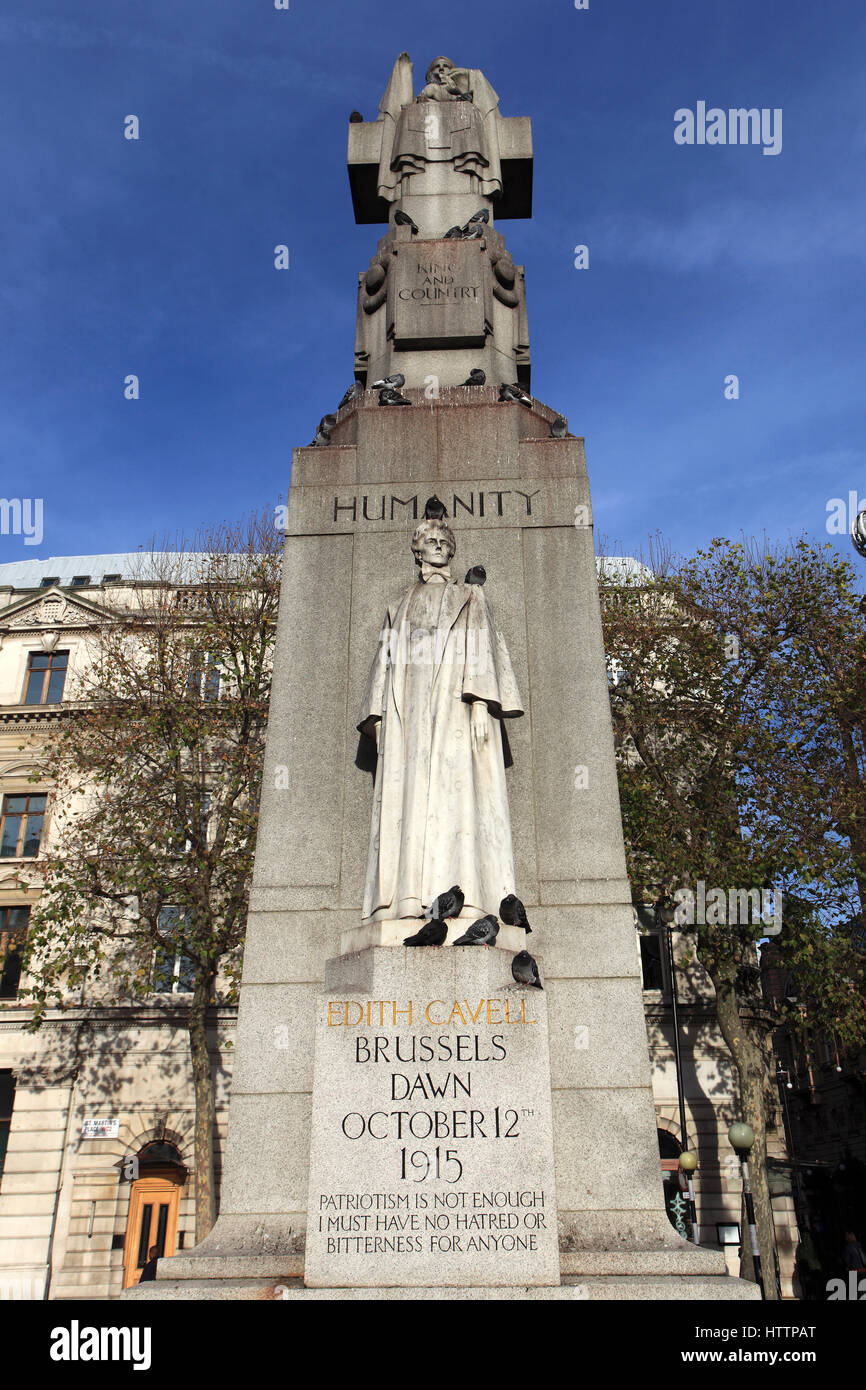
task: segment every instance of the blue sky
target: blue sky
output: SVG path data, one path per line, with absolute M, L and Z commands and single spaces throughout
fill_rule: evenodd
M 501 223 L 515 260 L 526 265 L 534 394 L 567 415 L 573 432 L 585 435 L 598 531 L 632 554 L 658 529 L 685 553 L 716 535 L 825 533 L 827 499 L 854 491 L 866 499 L 863 439 L 866 104 L 866 11 L 854 0 L 823 6 L 804 0 L 730 0 L 724 5 L 597 0 L 578 12 L 572 0 L 361 7 L 342 0 L 293 0 L 287 12 L 267 0 L 156 0 L 136 5 L 7 0 L 0 22 L 2 148 L 0 434 L 3 495 L 44 498 L 43 545 L 0 535 L 0 560 L 123 550 L 276 503 L 288 485 L 292 445 L 305 443 L 351 381 L 356 281 L 383 229 L 354 226 L 345 161 L 348 113 L 355 107 L 372 120 L 396 55 L 406 48 L 419 77 L 436 53 L 484 70 L 508 115 L 531 115 L 535 149 L 534 219 Z M 783 109 L 782 153 L 766 157 L 758 146 L 677 146 L 673 112 L 697 104 Z M 274 244 L 290 246 L 291 270 L 273 269 Z M 140 376 L 140 400 L 123 399 L 126 374 Z M 124 116 L 139 116 L 140 140 L 123 139 Z M 574 269 L 574 245 L 589 245 L 590 269 Z M 740 399 L 725 400 L 724 378 L 739 376 Z

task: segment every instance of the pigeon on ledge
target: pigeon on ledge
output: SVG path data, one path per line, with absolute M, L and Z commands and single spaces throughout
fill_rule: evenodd
M 450 890 L 437 896 L 430 905 L 429 913 L 431 919 L 453 919 L 459 917 L 464 905 L 464 894 L 459 885 L 454 885 Z
M 530 986 L 544 990 L 540 981 L 537 963 L 525 948 L 512 959 L 512 974 L 516 983 Z
M 479 585 L 483 586 L 486 581 L 486 569 L 481 565 L 477 565 L 471 567 L 467 572 L 464 582 L 469 585 Z
M 404 386 L 405 382 L 405 376 L 401 373 L 396 373 L 372 383 L 372 389 L 380 389 L 393 388 L 398 390 Z
M 423 925 L 417 933 L 404 939 L 403 945 L 409 947 L 442 946 L 447 938 L 448 926 L 444 921 L 435 918 Z
M 463 936 L 453 942 L 454 946 L 466 945 L 471 946 L 482 945 L 489 948 L 495 941 L 499 930 L 499 922 L 494 916 L 489 915 L 476 920 L 471 924 Z
M 503 922 L 520 927 L 528 934 L 532 930 L 527 918 L 524 903 L 513 894 L 509 894 L 500 902 L 499 914 Z

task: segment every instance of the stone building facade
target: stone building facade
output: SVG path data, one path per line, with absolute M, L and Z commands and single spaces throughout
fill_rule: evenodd
M 52 835 L 51 788 L 43 776 L 41 751 L 68 709 L 67 695 L 87 658 L 87 631 L 108 612 L 124 609 L 142 556 L 113 554 L 0 564 L 0 960 L 0 1297 L 112 1299 L 138 1278 L 151 1243 L 170 1254 L 194 1244 L 192 1159 L 194 1100 L 184 1005 L 183 961 L 154 970 L 154 991 L 133 1005 L 109 1006 L 98 984 L 47 1017 L 39 1032 L 27 1032 L 30 1010 L 21 996 L 15 948 L 41 890 L 31 864 Z M 732 1064 L 715 1022 L 711 984 L 698 968 L 683 961 L 682 943 L 677 947 L 681 1042 L 689 1146 L 700 1155 L 696 1189 L 700 1242 L 715 1245 L 725 1230 L 733 1240 L 740 1220 L 740 1175 L 727 1139 L 727 1126 L 738 1116 Z M 660 1178 L 673 1196 L 681 1140 L 667 963 L 648 930 L 643 933 L 644 994 L 660 1143 Z M 235 1008 L 220 1003 L 211 1011 L 210 1036 L 217 1097 L 216 1177 L 218 1185 L 231 1077 Z M 789 1295 L 797 1235 L 791 1199 L 775 1199 L 783 1294 Z M 784 1134 L 780 1121 L 771 1132 L 772 1149 L 784 1157 Z M 726 1246 L 730 1270 L 738 1271 L 737 1244 Z

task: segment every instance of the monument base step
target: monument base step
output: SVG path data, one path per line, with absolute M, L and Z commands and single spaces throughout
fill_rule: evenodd
M 181 1300 L 192 1301 L 433 1301 L 487 1300 L 492 1301 L 665 1301 L 760 1300 L 760 1291 L 755 1284 L 728 1276 L 672 1275 L 594 1275 L 581 1278 L 566 1276 L 560 1286 L 457 1287 L 345 1288 L 305 1288 L 301 1279 L 269 1280 L 250 1278 L 223 1278 L 175 1281 L 159 1280 L 125 1290 L 122 1298 L 137 1301 Z

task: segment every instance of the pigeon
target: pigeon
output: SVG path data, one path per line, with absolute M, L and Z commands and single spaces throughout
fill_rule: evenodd
M 417 226 L 408 214 L 400 210 L 395 211 L 394 220 L 396 225 L 408 225 L 411 229 L 412 235 L 417 235 L 419 230 Z
M 852 543 L 859 554 L 866 559 L 866 509 L 860 511 L 853 524 L 851 534 Z
M 395 374 L 385 377 L 372 383 L 372 389 L 378 389 L 393 388 L 397 390 L 405 385 L 405 376 L 401 373 L 395 373 Z
M 422 926 L 416 934 L 403 939 L 403 945 L 409 947 L 442 946 L 446 940 L 448 929 L 447 923 L 439 918 L 433 918 Z
M 511 968 L 513 977 L 516 983 L 530 986 L 544 990 L 540 981 L 537 963 L 528 951 L 524 949 L 513 958 Z
M 506 383 L 502 383 L 500 387 L 499 400 L 503 402 L 514 402 L 529 406 L 531 405 L 531 399 L 519 384 L 515 383 L 511 384 Z
M 478 223 L 489 223 L 490 214 L 488 209 L 482 208 L 470 217 L 466 225 L 466 228 Z
M 400 394 L 398 390 L 391 388 L 385 388 L 379 391 L 379 406 L 411 406 L 411 402 L 406 398 Z
M 476 920 L 471 924 L 463 936 L 453 942 L 454 946 L 466 945 L 470 946 L 481 945 L 488 947 L 495 941 L 499 930 L 499 924 L 495 916 L 489 915 Z
M 462 239 L 463 235 L 463 229 L 459 226 L 453 226 L 444 235 L 444 239 Z
M 477 565 L 471 567 L 467 572 L 464 583 L 468 585 L 476 585 L 483 586 L 487 577 L 485 568 L 481 565 Z
M 465 386 L 483 386 L 486 382 L 486 373 L 481 368 L 472 368 L 468 379 L 461 384 Z
M 565 438 L 568 432 L 567 421 L 562 417 L 558 415 L 552 423 L 550 428 L 551 436 L 555 438 Z
M 461 239 L 468 240 L 483 238 L 485 234 L 483 224 L 476 223 L 470 230 L 462 229 Z
M 447 518 L 448 513 L 444 503 L 435 494 L 425 503 L 424 520 L 429 519 L 442 520 Z
M 363 116 L 358 110 L 353 110 L 349 118 L 350 123 L 356 123 L 363 122 Z
M 429 911 L 431 920 L 455 919 L 459 917 L 465 901 L 464 894 L 459 885 L 454 885 L 448 892 L 438 895 L 431 904 Z
M 329 445 L 331 442 L 330 431 L 336 423 L 336 415 L 332 414 L 323 416 L 318 426 L 316 433 L 312 443 L 315 446 Z
M 358 397 L 363 396 L 364 392 L 364 388 L 359 382 L 353 382 L 351 386 L 347 389 L 338 406 L 338 410 L 342 408 Z
M 503 922 L 520 927 L 528 934 L 532 930 L 527 918 L 524 903 L 513 894 L 509 894 L 500 902 L 499 914 Z

